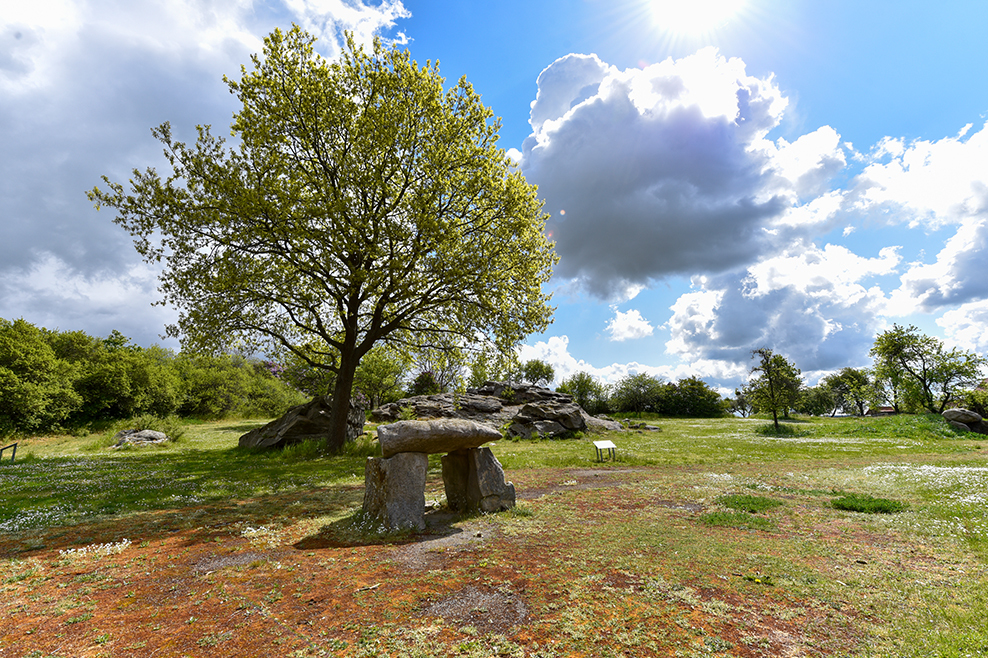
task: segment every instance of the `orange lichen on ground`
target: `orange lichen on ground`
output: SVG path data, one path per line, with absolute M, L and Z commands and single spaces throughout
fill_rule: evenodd
M 752 539 L 752 532 L 730 528 L 701 529 L 696 516 L 705 508 L 695 501 L 674 498 L 670 489 L 631 497 L 627 488 L 651 477 L 645 468 L 623 472 L 555 471 L 515 480 L 530 517 L 459 517 L 434 511 L 427 532 L 392 540 L 361 543 L 303 517 L 262 528 L 243 527 L 229 508 L 184 510 L 197 527 L 174 528 L 174 515 L 160 515 L 163 524 L 129 528 L 126 519 L 5 538 L 0 543 L 5 566 L 0 583 L 0 656 L 201 656 L 222 654 L 242 657 L 402 655 L 596 656 L 600 655 L 671 656 L 684 649 L 731 656 L 823 656 L 844 653 L 862 639 L 855 612 L 846 602 L 815 600 L 781 585 L 765 585 L 737 571 L 737 555 L 700 555 L 689 550 L 697 532 L 718 532 L 728 547 Z M 776 550 L 782 560 L 793 533 L 782 522 L 777 533 L 758 535 L 759 551 Z M 815 530 L 838 545 L 839 527 L 827 523 Z M 69 552 L 82 537 L 105 548 Z M 811 571 L 819 557 L 800 558 Z M 876 537 L 859 537 L 856 545 L 865 546 Z M 126 530 L 140 533 L 124 544 Z

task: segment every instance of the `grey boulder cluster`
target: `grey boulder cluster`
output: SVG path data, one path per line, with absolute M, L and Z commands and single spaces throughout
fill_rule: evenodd
M 120 448 L 129 445 L 148 445 L 165 443 L 171 439 L 163 432 L 146 429 L 142 430 L 132 429 L 119 431 L 112 439 L 116 442 L 110 447 L 115 448 Z
M 369 457 L 365 467 L 365 493 L 362 511 L 388 529 L 425 529 L 425 486 L 429 454 L 446 453 L 441 460 L 447 502 L 450 510 L 495 512 L 508 509 L 515 506 L 515 490 L 513 484 L 505 481 L 502 467 L 489 448 L 481 447 L 484 443 L 501 439 L 500 433 L 486 425 L 466 419 L 441 418 L 427 421 L 409 420 L 379 426 L 377 431 L 383 457 Z
M 961 431 L 968 431 L 983 434 L 988 434 L 988 424 L 978 413 L 965 409 L 955 408 L 944 411 L 942 415 L 952 427 Z
M 613 430 L 621 429 L 619 422 L 592 417 L 573 401 L 571 396 L 533 385 L 486 382 L 482 387 L 467 389 L 466 394 L 441 394 L 406 398 L 374 409 L 371 417 L 377 422 L 390 422 L 400 419 L 407 408 L 416 418 L 456 418 L 476 421 L 497 429 L 505 427 L 509 436 L 555 438 L 562 437 L 574 432 Z

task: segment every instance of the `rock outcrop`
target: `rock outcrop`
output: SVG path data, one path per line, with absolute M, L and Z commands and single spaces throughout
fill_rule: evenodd
M 372 412 L 372 418 L 378 422 L 395 422 L 407 410 L 417 418 L 454 418 L 476 421 L 500 431 L 505 426 L 510 436 L 555 438 L 565 436 L 577 431 L 619 429 L 619 423 L 602 419 L 593 419 L 574 402 L 571 396 L 533 385 L 487 382 L 482 387 L 468 389 L 466 395 L 444 394 L 406 398 L 380 407 Z
M 280 448 L 307 440 L 323 440 L 329 435 L 332 424 L 332 398 L 328 396 L 320 396 L 305 404 L 292 408 L 282 417 L 239 437 L 239 447 Z M 355 440 L 363 431 L 363 427 L 366 419 L 364 409 L 351 399 L 348 415 L 346 441 Z
M 988 435 L 988 424 L 978 413 L 965 409 L 956 408 L 944 411 L 942 415 L 952 427 L 961 431 L 968 431 Z
M 160 444 L 169 441 L 169 437 L 165 433 L 158 431 L 146 429 L 142 430 L 131 429 L 118 432 L 114 437 L 115 444 L 111 448 L 119 448 L 128 445 L 141 445 Z

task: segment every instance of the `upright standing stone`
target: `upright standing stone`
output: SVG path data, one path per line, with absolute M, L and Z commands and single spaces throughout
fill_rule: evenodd
M 425 491 L 426 476 L 428 465 L 428 455 L 420 452 L 403 452 L 387 458 L 368 458 L 365 468 L 365 493 L 363 507 L 365 513 L 383 523 L 385 527 L 392 530 L 405 529 L 424 529 Z
M 513 484 L 504 480 L 504 473 L 500 464 L 489 448 L 472 448 L 449 453 L 441 459 L 447 502 L 450 508 L 457 511 L 476 510 L 487 512 L 495 512 L 508 509 L 515 506 L 516 500 L 515 490 Z

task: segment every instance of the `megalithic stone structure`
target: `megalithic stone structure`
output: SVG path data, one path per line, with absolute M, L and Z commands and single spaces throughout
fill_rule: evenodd
M 424 491 L 429 454 L 448 453 L 442 459 L 444 484 L 449 508 L 458 511 L 477 510 L 485 512 L 495 512 L 512 508 L 516 501 L 513 483 L 505 482 L 503 468 L 489 448 L 479 447 L 482 443 L 500 438 L 500 434 L 486 426 L 471 421 L 455 419 L 443 419 L 434 421 L 403 421 L 378 428 L 378 435 L 385 457 L 369 458 L 365 467 L 365 492 L 363 509 L 366 514 L 378 520 L 388 529 L 424 529 Z
M 442 471 L 447 500 L 450 509 L 458 511 L 480 511 L 492 513 L 509 509 L 517 503 L 513 484 L 505 481 L 503 469 L 489 447 L 460 450 L 446 454 L 442 459 Z

